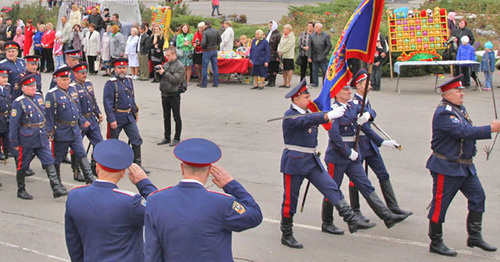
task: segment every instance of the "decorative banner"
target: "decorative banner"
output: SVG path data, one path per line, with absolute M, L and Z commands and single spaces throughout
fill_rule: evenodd
M 172 11 L 169 6 L 153 6 L 151 7 L 152 13 L 152 19 L 151 24 L 153 23 L 157 23 L 162 29 L 164 33 L 165 43 L 163 49 L 168 48 L 169 44 L 169 31 L 171 20 L 172 15 Z
M 447 24 L 447 9 L 436 7 L 434 11 L 430 9 L 424 10 L 409 10 L 405 7 L 392 10 L 387 10 L 389 29 L 389 39 L 391 52 L 397 52 L 423 50 L 446 49 L 449 34 L 449 30 Z

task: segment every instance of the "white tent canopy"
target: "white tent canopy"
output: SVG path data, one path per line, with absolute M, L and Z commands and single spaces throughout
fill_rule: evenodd
M 105 8 L 109 8 L 111 15 L 115 13 L 119 14 L 119 20 L 122 25 L 122 33 L 126 36 L 129 34 L 131 26 L 136 23 L 138 24 L 142 24 L 141 14 L 139 8 L 137 0 L 64 0 L 61 5 L 58 16 L 57 30 L 61 30 L 61 17 L 65 15 L 68 17 L 71 11 L 71 4 L 76 3 L 81 7 L 87 7 L 91 6 L 100 5 L 101 14 Z

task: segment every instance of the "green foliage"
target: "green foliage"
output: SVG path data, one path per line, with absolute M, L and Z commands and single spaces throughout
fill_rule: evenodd
M 141 18 L 143 22 L 147 22 L 150 23 L 152 19 L 152 10 L 146 6 L 143 2 L 139 2 L 139 9 L 141 14 Z
M 47 10 L 46 6 L 42 6 L 40 2 L 35 2 L 28 4 L 23 4 L 22 6 L 17 2 L 11 5 L 12 10 L 8 11 L 9 12 L 4 11 L 2 12 L 4 17 L 11 17 L 15 23 L 16 19 L 21 19 L 25 21 L 29 19 L 33 19 L 34 23 L 41 22 L 46 23 L 50 22 L 56 25 L 57 23 L 59 8 L 57 7 Z
M 170 1 L 166 1 L 162 4 L 165 6 L 169 6 L 172 10 L 173 14 L 173 16 L 184 15 L 189 15 L 191 12 L 189 8 L 189 6 L 186 2 L 186 1 L 179 3 Z
M 191 27 L 191 31 L 194 32 L 197 30 L 197 26 L 199 22 L 210 20 L 211 21 L 214 28 L 216 28 L 220 27 L 220 20 L 210 17 L 205 17 L 197 15 L 174 15 L 172 18 L 171 22 L 171 26 L 172 30 L 176 31 L 176 28 L 185 23 L 189 25 Z

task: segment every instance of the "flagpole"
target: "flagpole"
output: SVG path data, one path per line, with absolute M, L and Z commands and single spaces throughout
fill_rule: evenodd
M 368 67 L 368 69 L 367 80 L 366 80 L 364 89 L 363 98 L 361 106 L 360 116 L 361 115 L 365 112 L 364 111 L 367 97 L 368 89 L 370 82 L 371 75 L 372 71 L 372 63 L 370 63 Z M 357 149 L 361 128 L 361 127 L 359 124 L 357 125 L 356 134 L 354 146 L 354 150 L 358 150 Z

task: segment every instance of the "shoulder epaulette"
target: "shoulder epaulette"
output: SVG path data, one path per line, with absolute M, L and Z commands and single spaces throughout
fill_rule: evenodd
M 129 196 L 133 196 L 132 197 L 136 195 L 136 194 L 130 191 L 120 189 L 116 188 L 114 188 L 113 191 L 119 193 L 124 194 Z
M 159 189 L 149 194 L 152 195 L 161 191 L 163 191 L 171 188 L 174 186 L 170 186 L 162 189 Z
M 71 191 L 76 189 L 83 188 L 90 186 L 92 184 L 86 184 L 88 185 L 83 185 L 74 187 L 71 189 L 69 190 Z
M 69 85 L 70 86 L 74 86 L 72 87 L 76 86 L 76 83 L 75 82 L 71 82 Z
M 132 79 L 132 77 L 128 75 L 127 75 L 124 77 L 131 79 Z
M 231 197 L 232 195 L 221 192 L 219 192 L 207 190 L 207 192 L 219 194 L 224 196 Z
M 15 99 L 15 101 L 19 101 L 18 102 L 26 97 L 25 96 L 24 94 L 20 96 Z
M 39 92 L 35 92 L 35 94 L 39 95 L 43 95 L 43 94 Z
M 115 77 L 113 77 L 108 80 L 112 81 L 116 81 L 118 79 Z
M 1 59 L 0 64 L 7 62 L 6 61 L 8 60 L 6 58 L 2 60 Z
M 59 87 L 54 87 L 47 92 L 50 93 L 51 93 L 57 90 L 58 88 Z

